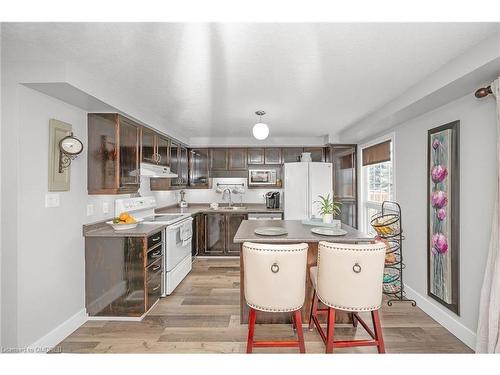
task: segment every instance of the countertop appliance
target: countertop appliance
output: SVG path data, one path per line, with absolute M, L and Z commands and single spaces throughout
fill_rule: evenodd
M 263 186 L 276 185 L 277 179 L 277 174 L 275 169 L 249 169 L 248 174 L 248 186 Z
M 286 220 L 301 220 L 319 217 L 319 195 L 328 195 L 333 196 L 332 163 L 312 162 L 298 162 L 296 163 L 284 163 L 284 216 Z
M 269 191 L 271 192 L 267 192 L 265 196 L 266 200 L 266 208 L 271 209 L 278 209 L 280 206 L 280 192 L 276 191 Z
M 138 198 L 117 199 L 115 202 L 115 215 L 117 216 L 122 212 L 128 212 L 135 217 L 143 219 L 143 225 L 154 224 L 162 224 L 166 225 L 163 234 L 163 244 L 162 297 L 169 296 L 192 269 L 192 256 L 191 252 L 192 234 L 192 218 L 190 214 L 184 213 L 158 214 L 154 212 L 157 205 L 154 197 L 140 197 Z

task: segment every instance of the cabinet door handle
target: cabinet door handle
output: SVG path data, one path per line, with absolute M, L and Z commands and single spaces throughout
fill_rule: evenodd
M 160 283 L 159 285 L 153 288 L 152 291 L 155 291 L 159 289 L 161 285 Z
M 161 267 L 161 265 L 157 265 L 152 267 L 152 271 L 156 271 L 160 269 Z
M 154 252 L 151 254 L 151 257 L 155 258 L 159 256 L 160 254 L 161 256 L 161 250 L 158 250 Z
M 152 237 L 152 241 L 157 241 L 161 239 L 161 236 L 153 238 Z
M 161 161 L 161 156 L 158 152 L 156 155 L 157 155 L 157 163 L 160 163 Z

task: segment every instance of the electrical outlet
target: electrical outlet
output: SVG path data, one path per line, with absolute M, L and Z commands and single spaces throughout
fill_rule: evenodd
M 92 216 L 94 213 L 94 205 L 92 204 L 88 204 L 87 207 L 87 216 Z
M 47 193 L 45 196 L 45 206 L 46 208 L 57 207 L 60 205 L 60 201 L 59 194 L 57 193 Z
M 102 212 L 105 214 L 109 213 L 109 203 L 107 202 L 103 202 L 102 205 Z

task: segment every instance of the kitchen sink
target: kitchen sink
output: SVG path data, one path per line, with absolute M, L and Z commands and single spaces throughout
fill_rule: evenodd
M 212 209 L 215 211 L 231 211 L 244 210 L 248 208 L 245 206 L 234 206 L 230 207 L 226 206 L 220 206 L 216 209 Z

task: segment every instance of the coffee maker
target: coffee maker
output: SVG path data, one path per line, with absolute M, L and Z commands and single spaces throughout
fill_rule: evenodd
M 274 191 L 269 191 L 271 192 L 267 192 L 265 196 L 266 200 L 266 208 L 271 209 L 278 209 L 280 206 L 280 192 Z

